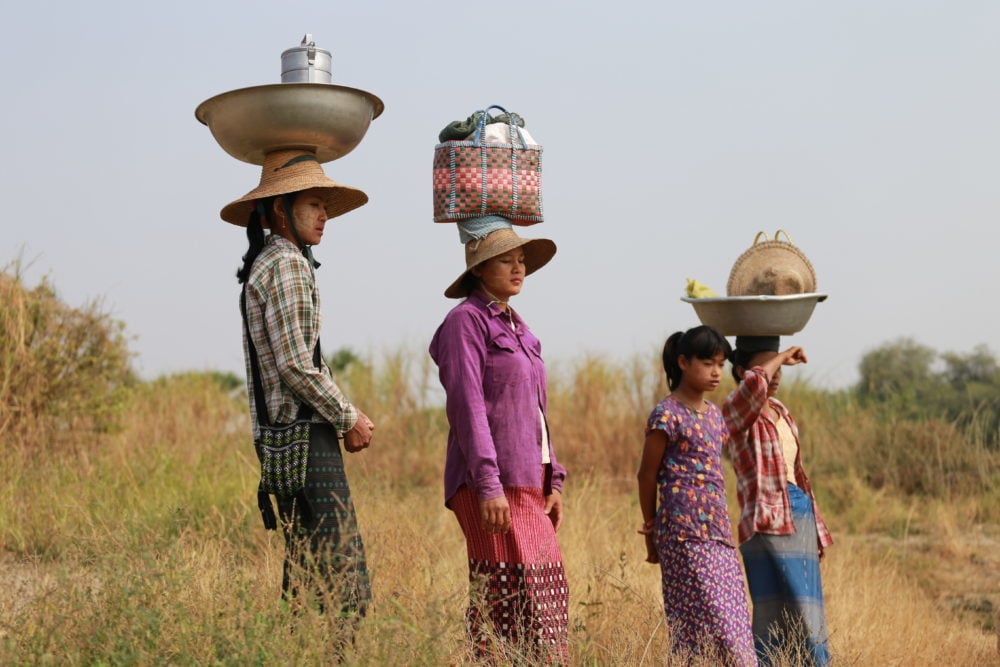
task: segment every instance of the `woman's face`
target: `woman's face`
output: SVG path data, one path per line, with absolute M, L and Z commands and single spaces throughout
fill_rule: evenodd
M 321 241 L 327 218 L 325 206 L 325 200 L 320 189 L 310 189 L 296 193 L 292 206 L 295 229 L 303 245 L 318 245 Z M 278 233 L 294 243 L 295 239 L 288 230 L 283 203 L 280 198 L 275 201 L 275 212 L 279 219 Z
M 490 259 L 473 268 L 472 272 L 480 281 L 483 288 L 498 299 L 505 301 L 511 297 L 520 293 L 526 272 L 524 249 L 517 248 L 511 251 Z

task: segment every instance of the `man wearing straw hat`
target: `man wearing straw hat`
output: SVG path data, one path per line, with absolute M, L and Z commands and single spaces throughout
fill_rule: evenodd
M 256 440 L 263 419 L 277 426 L 305 418 L 311 425 L 305 490 L 293 498 L 278 497 L 279 514 L 286 543 L 282 588 L 285 599 L 315 592 L 320 610 L 332 605 L 342 617 L 355 620 L 364 614 L 371 595 L 363 545 L 345 473 L 338 438 L 343 437 L 345 450 L 353 453 L 369 447 L 375 424 L 343 395 L 322 358 L 319 347 L 321 318 L 320 299 L 314 272 L 319 265 L 312 257 L 311 247 L 320 244 L 328 219 L 350 211 L 368 202 L 364 191 L 329 180 L 313 152 L 283 149 L 266 155 L 258 187 L 221 209 L 221 219 L 246 228 L 249 247 L 236 277 L 244 286 L 241 304 L 244 316 L 244 345 L 251 419 Z M 276 527 L 269 497 L 258 497 L 266 528 Z M 347 622 L 339 646 L 350 640 L 354 622 Z

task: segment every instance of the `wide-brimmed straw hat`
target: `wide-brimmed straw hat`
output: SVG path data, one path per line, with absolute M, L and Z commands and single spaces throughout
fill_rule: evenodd
M 335 182 L 326 176 L 315 154 L 304 150 L 282 150 L 270 153 L 265 157 L 259 185 L 244 196 L 225 206 L 220 213 L 222 219 L 235 225 L 243 226 L 247 225 L 256 200 L 316 188 L 324 190 L 325 206 L 328 218 L 336 217 L 367 203 L 368 197 L 362 190 Z
M 460 298 L 468 295 L 467 287 L 463 283 L 468 273 L 476 266 L 490 259 L 501 255 L 517 248 L 523 248 L 525 259 L 525 275 L 533 273 L 550 261 L 556 252 L 556 245 L 552 240 L 540 238 L 532 239 L 519 237 L 512 229 L 498 229 L 479 239 L 475 239 L 465 244 L 466 269 L 445 291 L 444 295 L 449 298 Z
M 758 232 L 753 245 L 738 258 L 732 267 L 727 286 L 727 295 L 732 296 L 772 295 L 777 296 L 815 292 L 817 287 L 816 274 L 809 260 L 792 242 L 785 230 L 777 230 L 774 240 L 768 239 L 764 232 Z M 787 241 L 778 240 L 779 234 L 784 234 Z M 760 242 L 762 236 L 767 240 Z

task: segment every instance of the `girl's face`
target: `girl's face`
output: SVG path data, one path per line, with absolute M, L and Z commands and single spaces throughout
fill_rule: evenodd
M 499 300 L 505 301 L 511 297 L 520 293 L 526 272 L 524 252 L 520 247 L 506 253 L 490 259 L 473 268 L 472 272 L 480 281 L 483 288 Z
M 724 354 L 720 353 L 710 359 L 701 359 L 696 357 L 688 358 L 682 355 L 678 359 L 678 364 L 682 372 L 682 384 L 686 385 L 690 390 L 698 392 L 709 392 L 718 388 L 722 378 L 726 360 Z

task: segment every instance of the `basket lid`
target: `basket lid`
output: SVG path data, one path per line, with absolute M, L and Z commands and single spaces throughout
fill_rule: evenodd
M 816 291 L 817 285 L 816 274 L 809 260 L 792 242 L 786 231 L 778 229 L 773 240 L 767 237 L 766 232 L 758 232 L 751 247 L 744 252 L 733 265 L 727 284 L 727 296 L 782 295 L 812 293 Z M 782 233 L 787 240 L 783 241 L 778 238 Z

